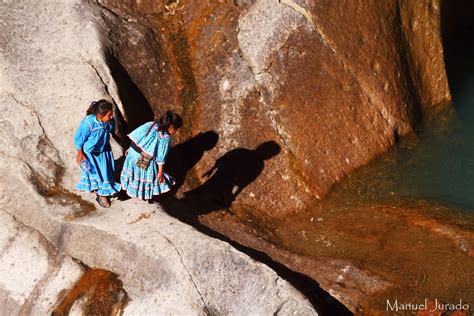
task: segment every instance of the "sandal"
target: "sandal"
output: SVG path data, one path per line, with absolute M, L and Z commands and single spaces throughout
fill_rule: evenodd
M 103 198 L 107 199 L 106 198 L 101 196 L 98 196 L 97 195 L 96 200 L 101 207 L 105 208 L 109 208 L 111 206 L 109 202 L 107 200 L 107 205 L 102 198 Z

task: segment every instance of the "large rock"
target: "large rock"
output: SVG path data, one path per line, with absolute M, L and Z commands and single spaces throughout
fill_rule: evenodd
M 81 267 L 69 258 L 58 254 L 55 249 L 40 233 L 17 222 L 13 216 L 2 210 L 0 210 L 0 220 L 2 227 L 0 234 L 0 264 L 0 312 L 4 315 L 15 315 L 19 314 L 44 315 L 51 311 L 55 304 L 57 299 L 63 290 L 73 286 L 82 273 Z
M 322 197 L 335 182 L 393 145 L 398 137 L 412 132 L 417 123 L 432 105 L 450 101 L 450 96 L 445 72 L 440 34 L 440 1 L 345 1 L 263 0 L 206 2 L 202 1 L 170 1 L 162 3 L 143 1 L 99 0 L 93 2 L 102 16 L 103 33 L 109 35 L 106 41 L 116 66 L 116 73 L 130 76 L 148 102 L 138 108 L 160 112 L 171 105 L 185 116 L 185 138 L 210 129 L 219 134 L 219 144 L 202 158 L 190 175 L 186 188 L 204 182 L 199 176 L 212 166 L 217 158 L 236 148 L 254 149 L 263 142 L 273 140 L 282 148 L 281 153 L 265 162 L 265 167 L 259 177 L 238 196 L 235 205 L 257 209 L 275 216 L 284 215 L 304 208 L 310 199 Z M 126 114 L 134 116 L 131 107 Z
M 316 314 L 312 305 L 295 289 L 272 270 L 223 242 L 206 236 L 173 218 L 155 206 L 131 200 L 122 203 L 114 201 L 112 208 L 99 211 L 90 201 L 93 196 L 72 194 L 70 190 L 79 176 L 79 169 L 76 165 L 72 137 L 90 101 L 104 97 L 114 98 L 122 110 L 123 105 L 109 68 L 111 62 L 103 51 L 100 36 L 101 31 L 96 28 L 94 17 L 88 6 L 79 1 L 3 1 L 0 5 L 1 17 L 0 93 L 0 224 L 3 228 L 0 234 L 1 249 L 0 314 L 45 314 L 52 311 L 60 291 L 70 289 L 83 271 L 69 258 L 74 258 L 93 268 L 105 269 L 118 274 L 131 300 L 123 312 L 129 315 L 162 314 L 178 314 L 195 315 L 208 313 L 229 314 Z M 118 146 L 114 143 L 115 156 L 121 155 Z

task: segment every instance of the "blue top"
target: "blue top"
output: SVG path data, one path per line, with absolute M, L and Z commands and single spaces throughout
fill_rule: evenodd
M 158 131 L 158 126 L 152 122 L 147 122 L 136 129 L 131 133 L 127 136 L 144 152 L 149 155 L 153 157 L 157 164 L 161 165 L 165 163 L 166 157 L 171 147 L 171 138 L 169 134 L 165 132 Z M 152 124 L 154 124 L 153 128 L 152 127 L 147 136 L 147 133 L 150 128 Z
M 82 149 L 84 152 L 91 153 L 98 153 L 110 150 L 110 146 L 109 142 L 110 138 L 110 133 L 114 130 L 115 122 L 112 120 L 106 123 L 98 121 L 96 115 L 92 114 L 87 116 L 81 121 L 80 125 L 75 134 L 74 139 L 75 148 L 78 150 Z

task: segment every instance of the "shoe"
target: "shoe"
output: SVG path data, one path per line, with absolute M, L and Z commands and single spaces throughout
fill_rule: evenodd
M 108 204 L 105 204 L 101 197 L 102 196 L 97 196 L 96 199 L 97 203 L 102 207 L 104 208 L 108 208 L 112 205 Z

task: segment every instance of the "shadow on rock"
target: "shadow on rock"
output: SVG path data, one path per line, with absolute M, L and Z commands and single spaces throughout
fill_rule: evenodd
M 154 119 L 154 113 L 148 101 L 142 92 L 133 81 L 125 68 L 117 59 L 117 58 L 110 53 L 107 53 L 105 57 L 112 76 L 117 86 L 120 99 L 123 105 L 124 113 L 127 118 L 127 122 L 125 129 L 129 132 L 133 131 L 136 128 L 145 123 Z
M 213 149 L 218 142 L 219 136 L 215 131 L 206 131 L 208 132 L 200 133 L 191 139 L 175 146 L 172 148 L 166 163 L 166 171 L 175 178 L 176 184 L 174 185 L 170 194 L 174 196 L 184 183 L 190 171 L 201 159 L 206 151 Z
M 229 151 L 217 160 L 213 167 L 204 174 L 203 178 L 207 179 L 205 183 L 194 189 L 184 193 L 184 198 L 178 199 L 173 195 L 182 185 L 188 173 L 192 168 L 202 157 L 205 151 L 214 147 L 217 142 L 218 136 L 216 132 L 210 131 L 201 134 L 186 142 L 177 146 L 174 150 L 173 157 L 169 158 L 170 166 L 167 162 L 167 171 L 176 178 L 176 185 L 173 192 L 158 197 L 156 201 L 171 215 L 191 225 L 201 225 L 197 217 L 211 212 L 224 209 L 229 209 L 242 190 L 256 179 L 261 173 L 265 166 L 265 161 L 277 155 L 281 149 L 275 141 L 268 141 L 260 145 L 254 150 L 239 148 Z
M 244 188 L 257 179 L 263 170 L 265 165 L 265 161 L 275 156 L 281 151 L 281 147 L 274 141 L 268 141 L 258 146 L 255 150 L 240 148 L 230 151 L 218 159 L 212 168 L 205 173 L 202 177 L 207 179 L 205 183 L 196 189 L 186 192 L 184 200 L 192 203 L 194 211 L 193 212 L 196 216 L 206 214 L 213 211 L 223 209 L 229 209 L 236 198 L 240 194 Z

